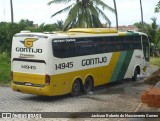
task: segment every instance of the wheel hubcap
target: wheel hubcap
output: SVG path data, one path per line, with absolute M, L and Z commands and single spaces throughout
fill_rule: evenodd
M 74 89 L 73 87 L 75 93 L 76 92 L 79 90 L 79 86 L 76 82 L 74 85 Z

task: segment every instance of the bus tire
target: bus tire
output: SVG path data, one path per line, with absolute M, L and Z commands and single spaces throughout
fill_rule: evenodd
M 93 79 L 91 77 L 87 77 L 85 80 L 84 87 L 84 94 L 86 94 L 92 90 L 93 86 Z
M 134 72 L 134 74 L 132 78 L 132 81 L 137 81 L 137 79 L 138 69 L 136 68 Z
M 73 96 L 74 97 L 79 95 L 81 87 L 80 80 L 76 79 L 73 84 L 72 87 L 71 96 Z

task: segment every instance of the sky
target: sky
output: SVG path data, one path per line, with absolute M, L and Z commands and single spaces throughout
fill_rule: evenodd
M 52 14 L 61 9 L 69 5 L 70 4 L 56 4 L 49 6 L 48 7 L 47 3 L 52 0 L 13 0 L 14 16 L 14 20 L 15 22 L 19 22 L 22 19 L 28 19 L 35 22 L 33 23 L 36 24 L 43 24 L 41 23 L 49 24 L 57 22 L 57 20 L 61 20 L 65 21 L 66 17 L 67 17 L 67 13 L 58 15 L 52 18 L 51 17 Z M 137 22 L 141 21 L 141 17 L 139 1 L 141 0 L 116 0 L 117 4 L 118 16 L 119 21 L 119 25 L 131 25 Z M 154 9 L 159 0 L 142 0 L 143 5 L 144 17 L 144 21 L 150 24 L 152 22 L 151 19 L 151 18 L 155 17 L 157 18 L 157 22 L 160 26 L 160 13 L 154 13 Z M 10 14 L 10 0 L 0 0 L 0 22 L 4 21 L 9 22 L 11 21 Z M 107 10 L 104 10 L 104 12 L 112 22 L 112 26 L 116 26 L 115 15 Z M 113 4 L 113 0 L 101 0 L 104 2 L 108 5 L 112 7 L 114 6 Z M 102 20 L 103 23 L 106 23 L 104 22 L 106 21 Z

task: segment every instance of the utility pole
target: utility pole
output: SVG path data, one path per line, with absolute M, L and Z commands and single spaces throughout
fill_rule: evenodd
M 6 15 L 5 11 L 5 7 L 4 5 L 3 11 L 3 15 L 4 19 L 3 17 L 4 21 L 5 23 L 5 13 Z
M 117 11 L 116 0 L 113 0 L 114 4 L 115 11 L 116 21 L 116 27 L 118 31 L 118 15 Z
M 143 14 L 143 9 L 142 4 L 142 0 L 140 0 L 140 6 L 141 12 L 141 16 L 142 28 L 142 32 L 144 32 L 144 27 Z
M 12 0 L 10 0 L 10 4 L 11 12 L 11 23 L 15 22 L 14 21 L 13 8 L 13 4 Z

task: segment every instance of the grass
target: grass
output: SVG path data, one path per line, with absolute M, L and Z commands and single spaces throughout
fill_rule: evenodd
M 149 77 L 145 80 L 144 81 L 145 83 L 153 85 L 157 84 L 160 80 L 160 68 Z M 151 57 L 150 62 L 150 64 L 156 66 L 160 67 L 160 57 Z
M 158 66 L 160 67 L 160 57 L 151 57 L 150 62 L 151 65 Z
M 9 56 L 5 53 L 1 54 L 0 55 L 0 84 L 6 84 L 10 83 L 10 73 L 11 69 L 10 64 L 10 60 Z

